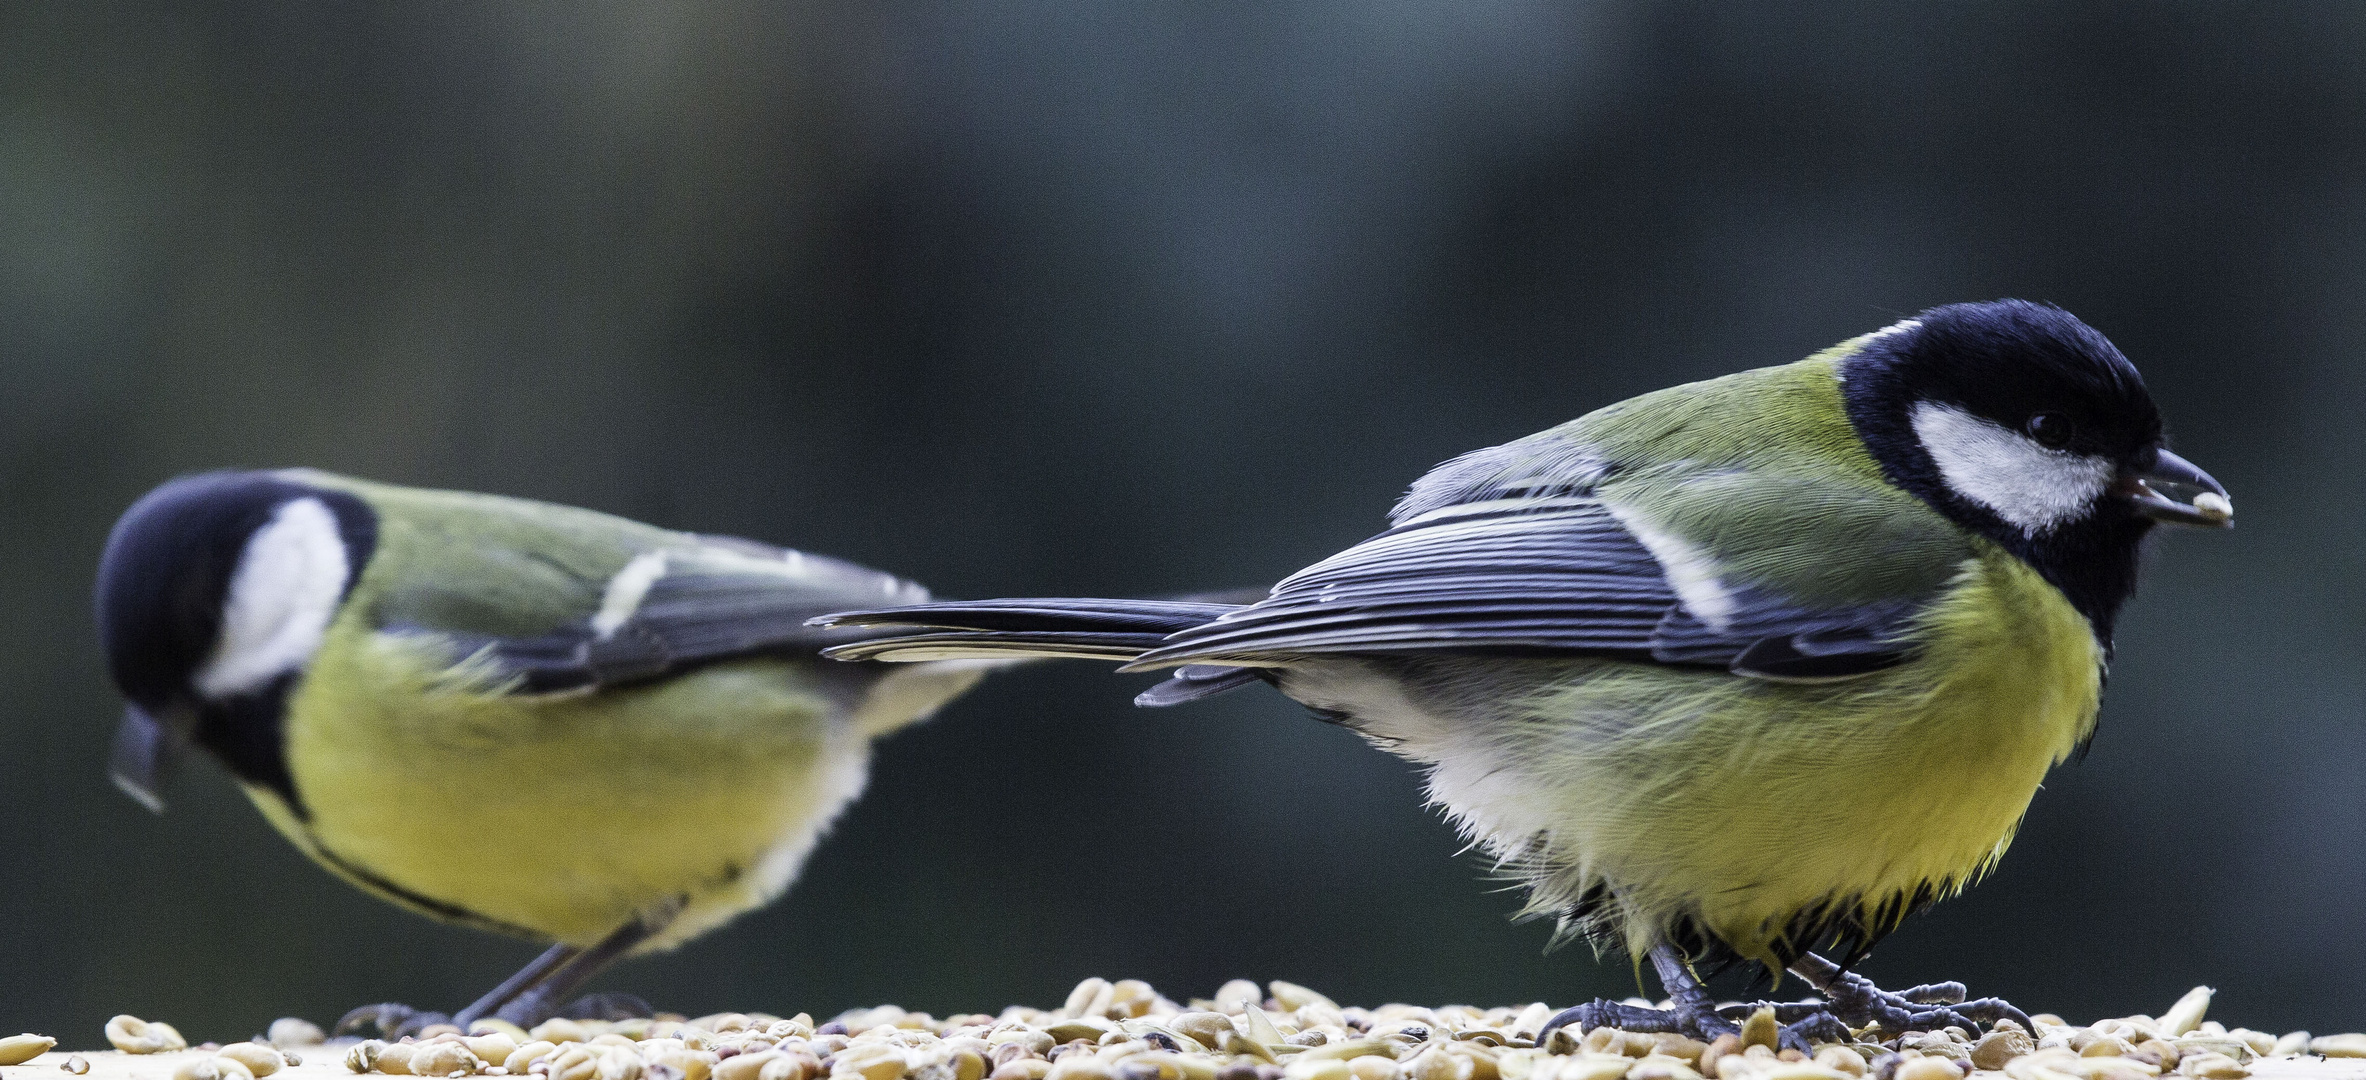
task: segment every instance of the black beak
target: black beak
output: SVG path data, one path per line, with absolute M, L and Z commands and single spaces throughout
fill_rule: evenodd
M 110 759 L 110 777 L 119 789 L 152 812 L 162 813 L 165 805 L 160 792 L 172 772 L 183 745 L 182 736 L 136 705 L 128 705 L 115 737 Z
M 2131 500 L 2137 513 L 2164 523 L 2231 528 L 2233 509 L 2226 491 L 2217 481 L 2191 463 L 2163 448 L 2149 467 L 2123 469 L 2113 490 Z M 2179 501 L 2177 495 L 2185 495 L 2187 501 Z

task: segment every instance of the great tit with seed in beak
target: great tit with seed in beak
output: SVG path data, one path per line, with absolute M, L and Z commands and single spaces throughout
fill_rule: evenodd
M 677 945 L 781 894 L 826 826 L 865 786 L 870 739 L 925 717 L 978 681 L 980 663 L 850 666 L 818 659 L 818 648 L 862 636 L 808 628 L 809 617 L 853 605 L 917 603 L 930 596 L 920 585 L 846 562 L 735 539 L 666 530 L 591 511 L 497 496 L 398 487 L 308 470 L 207 473 L 172 480 L 140 499 L 114 527 L 97 575 L 97 619 L 113 680 L 130 703 L 115 742 L 114 780 L 153 809 L 175 751 L 192 742 L 229 770 L 268 820 L 307 855 L 361 889 L 425 915 L 553 944 L 541 958 L 452 1018 L 463 1028 L 481 1017 L 534 1025 L 614 958 Z M 367 1006 L 341 1027 L 374 1022 L 391 1035 L 445 1019 L 399 1006 Z
M 1248 606 L 1072 599 L 996 600 L 841 613 L 816 625 L 936 629 L 831 648 L 831 657 L 900 661 L 1044 655 L 1116 660 L 1127 670 L 1176 669 L 1138 702 L 1170 706 L 1261 680 L 1425 769 L 1428 796 L 1528 890 L 1527 913 L 1653 962 L 1674 1003 L 1664 1012 L 1598 1000 L 1552 1021 L 1711 1037 L 1736 1030 L 1702 988 L 1694 965 L 1749 961 L 1802 976 L 1823 998 L 1779 1007 L 1789 1046 L 1874 1025 L 1893 1032 L 2026 1017 L 1996 998 L 1967 1002 L 1960 983 L 1886 993 L 1847 969 L 1910 913 L 1966 887 L 2001 857 L 2045 773 L 2092 737 L 2116 615 L 2136 584 L 2140 545 L 2156 523 L 2225 527 L 2233 509 L 2219 483 L 2166 448 L 2161 418 L 2137 371 L 2103 335 L 2056 307 L 2008 300 L 1939 307 L 1798 362 L 1643 394 L 1529 437 L 1453 459 L 1414 483 L 1382 533 L 1297 573 Z

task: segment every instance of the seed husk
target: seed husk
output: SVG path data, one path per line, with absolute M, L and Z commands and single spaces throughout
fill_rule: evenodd
M 412 1075 L 408 1061 L 422 1048 L 423 1044 L 407 1041 L 385 1044 L 378 1055 L 375 1068 L 380 1073 L 395 1075 Z
M 1190 1038 L 1204 1047 L 1217 1048 L 1222 1047 L 1224 1035 L 1238 1032 L 1230 1017 L 1220 1012 L 1206 1011 L 1194 1011 L 1179 1014 L 1167 1025 L 1176 1033 Z
M 2092 1058 L 2111 1057 L 2124 1057 L 2133 1052 L 2134 1048 L 2128 1041 L 2115 1035 L 2105 1035 L 2088 1041 L 2085 1046 L 2077 1048 L 2080 1056 Z
M 1406 1071 L 1413 1080 L 1473 1080 L 1476 1069 L 1472 1058 L 1447 1051 L 1442 1044 L 1433 1044 L 1406 1064 Z
M 1848 1075 L 1815 1063 L 1811 1060 L 1786 1061 L 1755 1074 L 1761 1080 L 1848 1080 Z
M 1098 1017 L 1079 1017 L 1056 1021 L 1045 1028 L 1044 1033 L 1056 1044 L 1083 1039 L 1097 1042 L 1102 1036 L 1121 1030 L 1108 1021 Z
M 1745 1047 L 1755 1045 L 1776 1048 L 1779 1036 L 1779 1026 L 1773 1008 L 1769 1006 L 1763 1006 L 1753 1011 L 1741 1027 L 1739 1040 Z
M 1102 1015 L 1111 1019 L 1129 1019 L 1144 1016 L 1154 1007 L 1157 999 L 1156 991 L 1148 983 L 1133 979 L 1124 979 L 1111 984 L 1107 1002 L 1103 1006 Z
M 1245 1008 L 1259 1004 L 1263 999 L 1263 993 L 1255 983 L 1246 979 L 1235 979 L 1229 981 L 1219 988 L 1213 1000 L 1216 1010 L 1231 1015 L 1240 1015 Z
M 1250 1005 L 1245 1008 L 1242 1030 L 1248 1039 L 1268 1047 L 1286 1046 L 1285 1037 L 1268 1013 L 1254 1005 Z
M 1850 1047 L 1834 1045 L 1819 1050 L 1814 1059 L 1815 1063 L 1852 1077 L 1863 1077 L 1868 1069 L 1868 1063 L 1862 1055 Z M 1991 1068 L 2001 1068 L 2001 1063 Z
M 2242 1064 L 2223 1054 L 2205 1053 L 2180 1062 L 2178 1072 L 2184 1075 L 2211 1080 L 2238 1080 L 2249 1075 L 2249 1070 Z
M 1627 1074 L 1628 1080 L 1703 1080 L 1698 1072 L 1680 1059 L 1655 1053 L 1646 1055 L 1637 1061 Z M 1818 1080 L 1821 1080 L 1822 1070 L 1818 1070 Z
M 1325 1060 L 1346 1061 L 1361 1057 L 1375 1055 L 1388 1057 L 1393 1060 L 1395 1056 L 1395 1044 L 1385 1039 L 1364 1039 L 1360 1040 L 1345 1040 L 1311 1048 L 1295 1056 L 1292 1061 Z
M 2245 1028 L 2236 1028 L 2227 1032 L 2228 1037 L 2239 1040 L 2251 1049 L 2254 1055 L 2263 1056 L 2271 1054 L 2278 1039 L 2276 1034 Z
M 1893 1080 L 1962 1080 L 1961 1075 L 1946 1059 L 1924 1056 L 1901 1061 L 1893 1075 Z
M 87 1058 L 79 1054 L 69 1055 L 59 1066 L 62 1070 L 74 1075 L 83 1075 L 88 1073 L 90 1069 L 90 1064 Z
M 57 1042 L 56 1038 L 30 1033 L 0 1038 L 0 1065 L 17 1065 L 29 1061 L 53 1048 Z
M 187 1049 L 188 1043 L 171 1025 L 160 1022 L 149 1022 L 128 1014 L 120 1014 L 110 1019 L 105 1028 L 105 1035 L 111 1045 L 128 1054 L 146 1054 Z
M 1334 1012 L 1339 1011 L 1339 1006 L 1326 996 L 1301 985 L 1280 980 L 1272 980 L 1267 987 L 1274 1001 L 1285 1011 L 1295 1011 L 1311 1004 L 1320 1005 Z
M 1622 1055 L 1582 1053 L 1558 1058 L 1560 1062 L 1558 1069 L 1550 1077 L 1539 1080 L 1620 1080 L 1636 1062 Z
M 671 1070 L 683 1080 L 710 1080 L 714 1070 L 723 1059 L 716 1051 L 695 1051 L 676 1045 L 669 1045 L 651 1053 L 645 1049 L 644 1056 L 651 1067 Z M 761 1051 L 756 1054 L 734 1055 L 733 1060 L 745 1056 L 755 1056 L 776 1051 Z
M 506 1031 L 495 1030 L 481 1034 L 463 1037 L 460 1041 L 484 1063 L 506 1065 L 507 1059 L 520 1048 L 521 1042 Z
M 548 1080 L 591 1080 L 597 1068 L 598 1052 L 580 1041 L 562 1046 L 548 1061 L 547 1074 Z
M 2309 1043 L 2309 1052 L 2331 1058 L 2353 1058 L 2366 1057 L 2366 1034 L 2354 1033 L 2344 1033 L 2313 1038 Z
M 784 1055 L 777 1050 L 752 1053 L 744 1053 L 721 1059 L 712 1068 L 713 1080 L 757 1080 L 766 1066 Z
M 421 1044 L 406 1064 L 413 1075 L 424 1077 L 448 1077 L 458 1075 L 472 1075 L 482 1070 L 484 1062 L 456 1037 L 448 1041 L 434 1040 Z
M 644 1064 L 639 1055 L 630 1049 L 621 1047 L 611 1047 L 600 1053 L 594 1064 L 593 1075 L 597 1080 L 640 1080 L 644 1072 Z
M 220 1048 L 216 1053 L 220 1056 L 239 1061 L 256 1077 L 268 1076 L 284 1067 L 286 1063 L 277 1049 L 252 1042 L 237 1042 Z
M 1055 1061 L 1046 1075 L 1047 1080 L 1117 1080 L 1115 1070 L 1092 1054 L 1068 1054 Z M 879 1076 L 868 1080 L 883 1080 Z
M 858 1046 L 852 1046 L 836 1055 L 830 1075 L 838 1080 L 899 1080 L 911 1066 L 909 1056 L 902 1048 L 884 1043 L 872 1043 Z
M 2162 1033 L 2173 1037 L 2183 1035 L 2193 1031 L 2203 1022 L 2215 991 L 2209 986 L 2196 986 L 2181 997 L 2161 1018 L 2157 1026 Z
M 1556 1012 L 1544 1002 L 1535 1002 L 1524 1007 L 1510 1025 L 1514 1034 L 1532 1041 Z
M 821 1060 L 807 1051 L 787 1051 L 783 1056 L 768 1063 L 759 1074 L 758 1080 L 815 1080 L 825 1072 Z
M 355 1073 L 367 1073 L 375 1070 L 378 1059 L 389 1044 L 379 1040 L 369 1039 L 360 1041 L 348 1049 L 344 1057 L 344 1063 L 348 1070 Z
M 1284 1066 L 1283 1073 L 1285 1080 L 1352 1080 L 1353 1074 L 1344 1059 L 1309 1059 L 1301 1055 Z
M 1115 988 L 1108 980 L 1097 977 L 1090 977 L 1077 984 L 1059 1011 L 1059 1015 L 1066 1018 L 1089 1016 L 1099 1017 L 1109 1005 Z

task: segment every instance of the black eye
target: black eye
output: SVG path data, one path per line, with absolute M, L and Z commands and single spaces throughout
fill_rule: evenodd
M 2030 417 L 2024 427 L 2031 438 L 2043 446 L 2053 449 L 2059 449 L 2067 445 L 2075 435 L 2076 425 L 2067 417 L 2058 413 L 2039 413 Z

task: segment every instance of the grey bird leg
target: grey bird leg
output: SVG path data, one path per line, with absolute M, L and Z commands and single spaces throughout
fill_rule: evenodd
M 2026 1014 L 2003 999 L 1991 997 L 1966 1002 L 1967 987 L 1955 982 L 1920 985 L 1896 992 L 1884 991 L 1864 977 L 1848 971 L 1824 958 L 1808 952 L 1788 969 L 1816 988 L 1830 1004 L 1830 1012 L 1851 1027 L 1878 1026 L 1884 1034 L 1894 1036 L 1910 1030 L 1935 1031 L 1954 1025 L 1975 1032 L 2000 1020 L 2012 1020 L 2034 1037 L 2036 1029 Z
M 452 1023 L 463 1030 L 489 1015 L 530 1028 L 559 1012 L 558 1002 L 615 960 L 667 927 L 684 904 L 678 900 L 662 909 L 643 914 L 588 949 L 564 944 L 555 945 L 453 1017 L 396 1003 L 369 1004 L 350 1011 L 335 1026 L 339 1036 L 373 1025 L 388 1039 L 414 1034 L 433 1024 Z M 605 994 L 588 997 L 571 1005 L 569 1011 L 583 1011 L 588 1018 L 616 1019 L 649 1013 L 646 1003 L 625 994 Z
M 1537 1035 L 1539 1046 L 1557 1028 L 1574 1023 L 1584 1030 L 1605 1026 L 1631 1032 L 1673 1032 L 1704 1041 L 1739 1032 L 1739 1023 L 1722 1015 L 1682 954 L 1665 942 L 1651 949 L 1649 956 L 1671 998 L 1673 1007 L 1666 1010 L 1633 1006 L 1602 999 L 1562 1011 L 1547 1022 Z M 1850 1034 L 1821 1001 L 1772 1004 L 1779 1023 L 1778 1041 L 1783 1048 L 1812 1052 L 1811 1040 L 1845 1040 Z M 1739 1006 L 1743 1016 L 1758 1006 Z
M 1547 1021 L 1537 1036 L 1539 1046 L 1556 1029 L 1569 1024 L 1576 1024 L 1582 1031 L 1605 1026 L 1633 1032 L 1675 1032 L 1706 1041 L 1719 1035 L 1738 1031 L 1738 1027 L 1717 1014 L 1713 1001 L 1690 969 L 1688 961 L 1672 946 L 1664 943 L 1653 947 L 1648 954 L 1671 998 L 1673 1008 L 1665 1010 L 1628 1005 L 1603 998 L 1564 1010 Z
M 646 912 L 591 947 L 562 958 L 551 969 L 530 980 L 525 977 L 554 957 L 556 947 L 461 1015 L 475 1019 L 470 1013 L 510 987 L 510 983 L 523 983 L 495 1013 L 496 1017 L 524 1028 L 533 1027 L 559 1012 L 559 1002 L 610 964 L 663 930 L 685 905 L 679 900 L 658 911 Z M 626 999 L 602 995 L 600 1000 L 585 1003 L 604 1013 Z
M 531 988 L 542 983 L 584 951 L 563 943 L 551 947 L 516 973 L 454 1016 L 452 1022 L 464 1031 L 477 1020 L 494 1013 Z
M 451 1023 L 465 1030 L 470 1024 L 499 1008 L 527 989 L 546 978 L 583 950 L 560 943 L 551 947 L 516 973 L 455 1016 L 421 1010 L 399 1003 L 385 1003 L 363 1006 L 347 1012 L 335 1025 L 335 1034 L 346 1035 L 367 1026 L 375 1026 L 383 1037 L 396 1038 L 416 1034 L 430 1025 Z

